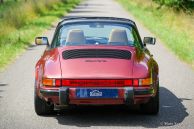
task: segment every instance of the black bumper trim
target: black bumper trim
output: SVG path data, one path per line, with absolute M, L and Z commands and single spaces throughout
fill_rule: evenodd
M 69 88 L 63 87 L 59 89 L 59 101 L 61 105 L 68 105 L 69 101 Z
M 40 92 L 42 94 L 46 96 L 59 96 L 59 90 L 45 90 L 41 89 Z M 145 89 L 147 90 L 143 89 L 139 90 L 141 89 L 137 90 L 132 91 L 134 92 L 134 95 L 146 95 L 153 94 L 153 89 L 147 89 L 149 90 Z
M 41 89 L 40 92 L 42 95 L 47 96 L 59 96 L 59 90 L 45 90 Z
M 153 94 L 154 90 L 155 89 L 145 89 L 147 90 L 143 89 L 137 89 L 139 90 L 134 90 L 134 95 L 148 95 Z
M 69 99 L 69 88 L 63 88 L 65 87 L 61 88 L 58 90 L 48 90 L 40 89 L 40 93 L 44 96 L 58 96 L 59 98 L 59 103 L 62 105 L 67 105 L 69 101 L 68 97 Z
M 59 98 L 59 103 L 62 105 L 68 105 L 69 101 L 69 88 L 65 88 L 63 87 L 58 90 L 48 90 L 40 89 L 40 93 L 44 96 L 58 96 Z M 125 104 L 129 104 L 133 103 L 134 99 L 134 96 L 137 95 L 150 95 L 154 93 L 154 89 L 135 89 L 132 87 L 127 87 L 129 88 L 125 88 L 125 95 L 124 93 Z
M 134 100 L 134 88 L 132 87 L 127 87 L 129 88 L 125 88 L 125 95 L 124 93 L 125 104 L 128 104 L 126 105 L 131 104 L 132 104 Z

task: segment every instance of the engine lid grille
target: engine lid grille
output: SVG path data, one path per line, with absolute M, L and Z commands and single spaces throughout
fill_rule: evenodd
M 122 50 L 110 49 L 72 49 L 74 50 L 69 50 L 63 51 L 62 55 L 65 60 L 69 59 L 82 58 L 110 58 L 123 59 L 127 59 L 127 60 L 131 59 L 131 52 L 126 50 Z

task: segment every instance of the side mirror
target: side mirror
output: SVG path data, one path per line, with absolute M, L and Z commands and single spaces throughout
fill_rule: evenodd
M 146 44 L 150 44 L 155 45 L 156 41 L 156 38 L 150 37 L 144 37 L 143 43 Z
M 35 40 L 35 44 L 38 45 L 45 45 L 49 46 L 48 38 L 46 37 L 36 37 Z

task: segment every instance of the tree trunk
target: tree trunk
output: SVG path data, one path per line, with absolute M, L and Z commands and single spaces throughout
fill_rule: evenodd
M 0 0 L 0 4 L 2 4 L 4 1 L 5 0 Z

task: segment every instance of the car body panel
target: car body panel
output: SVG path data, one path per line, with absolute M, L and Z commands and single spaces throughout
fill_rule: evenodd
M 61 66 L 62 74 L 62 78 L 95 78 L 104 78 L 108 79 L 113 78 L 126 78 L 133 77 L 133 73 L 132 69 L 133 65 L 133 55 L 134 49 L 130 47 L 106 47 L 107 50 L 108 49 L 116 49 L 127 50 L 131 51 L 132 55 L 132 56 L 130 60 L 122 59 L 101 58 L 88 58 L 72 59 L 64 60 L 66 59 L 61 59 Z M 61 53 L 66 50 L 77 49 L 93 49 L 91 48 L 100 49 L 105 48 L 104 46 L 97 46 L 99 47 L 93 46 L 80 46 L 78 47 L 63 47 L 59 48 L 60 53 Z
M 60 100 L 59 96 L 53 95 L 44 94 L 41 92 L 45 91 L 48 93 L 60 94 L 59 93 L 64 87 L 48 87 L 42 85 L 42 80 L 43 78 L 79 79 L 136 79 L 153 78 L 153 84 L 149 86 L 143 87 L 136 87 L 130 86 L 127 88 L 133 87 L 133 91 L 138 90 L 145 90 L 149 91 L 154 89 L 155 92 L 147 94 L 137 95 L 132 96 L 133 104 L 145 103 L 149 101 L 150 98 L 155 96 L 158 89 L 159 77 L 158 75 L 159 71 L 158 64 L 153 58 L 149 51 L 146 47 L 141 48 L 141 53 L 139 54 L 137 46 L 106 46 L 100 45 L 98 46 L 64 46 L 53 48 L 47 48 L 42 56 L 36 65 L 35 72 L 35 86 L 36 92 L 38 96 L 46 101 L 49 101 L 55 104 L 60 104 Z M 109 49 L 126 50 L 131 52 L 131 59 L 102 58 L 85 58 L 67 59 L 63 59 L 62 53 L 67 50 L 73 50 L 75 49 Z M 124 104 L 126 103 L 123 98 L 115 99 L 77 99 L 70 96 L 68 98 L 69 104 L 75 104 L 79 105 L 84 104 Z M 64 19 L 64 21 L 60 22 L 57 28 L 56 33 L 60 27 L 68 23 L 80 22 L 80 21 L 84 22 L 84 20 L 88 22 L 91 19 L 81 19 L 77 18 L 78 20 L 77 22 L 73 17 L 73 20 Z M 108 21 L 112 21 L 131 24 L 135 29 L 136 27 L 135 22 L 128 20 L 116 19 L 108 19 Z M 125 92 L 128 90 L 124 86 L 120 89 L 124 91 L 122 95 L 125 96 Z M 74 87 L 65 87 L 73 93 L 72 91 Z M 106 18 L 100 18 L 100 20 L 106 20 Z M 102 86 L 96 88 L 108 88 Z M 91 20 L 95 20 L 93 17 Z

